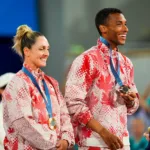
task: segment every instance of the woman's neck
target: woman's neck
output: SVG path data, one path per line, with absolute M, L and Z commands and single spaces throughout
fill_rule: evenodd
M 24 65 L 30 68 L 30 69 L 35 71 L 39 69 L 39 67 L 38 67 L 34 64 L 27 60 L 24 60 Z

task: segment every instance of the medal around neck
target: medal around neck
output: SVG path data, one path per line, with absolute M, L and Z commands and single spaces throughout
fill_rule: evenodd
M 35 86 L 38 90 L 43 98 L 46 105 L 47 110 L 50 118 L 49 117 L 48 124 L 49 128 L 52 130 L 56 129 L 56 121 L 52 116 L 52 108 L 50 95 L 48 87 L 44 79 L 42 80 L 44 87 L 44 91 L 47 99 L 46 101 L 45 97 L 42 92 L 35 78 L 29 70 L 24 67 L 23 66 L 22 70 L 32 81 Z
M 130 91 L 130 87 L 126 85 L 122 85 L 119 90 L 120 92 L 124 94 L 128 94 Z
M 55 130 L 56 128 L 57 127 L 55 118 L 49 118 L 48 123 L 49 127 L 51 130 Z

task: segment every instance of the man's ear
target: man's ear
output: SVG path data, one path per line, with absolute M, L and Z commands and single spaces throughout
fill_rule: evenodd
M 107 27 L 104 25 L 100 25 L 99 28 L 101 32 L 102 33 L 106 33 L 107 31 Z

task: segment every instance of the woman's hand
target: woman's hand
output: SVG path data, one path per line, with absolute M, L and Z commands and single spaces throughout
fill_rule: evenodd
M 65 140 L 62 140 L 58 141 L 58 143 L 56 145 L 57 150 L 67 150 L 68 146 L 68 142 Z

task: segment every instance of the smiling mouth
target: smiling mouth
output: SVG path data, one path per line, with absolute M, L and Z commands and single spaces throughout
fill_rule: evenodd
M 45 62 L 48 60 L 46 59 L 40 59 Z
M 126 35 L 120 35 L 118 36 L 122 38 L 120 39 L 126 40 Z

